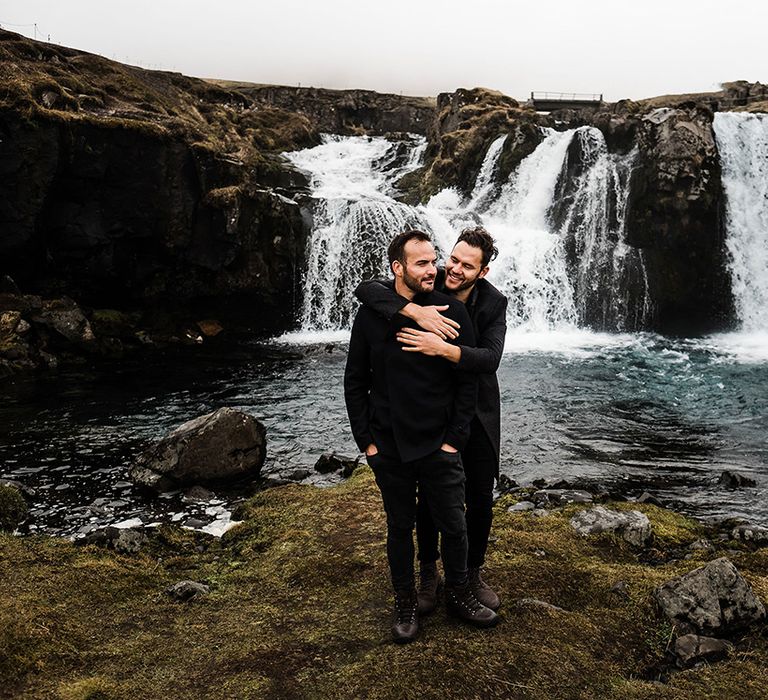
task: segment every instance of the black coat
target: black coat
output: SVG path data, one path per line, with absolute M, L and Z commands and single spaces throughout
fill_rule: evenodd
M 394 335 L 400 327 L 416 327 L 415 323 L 400 314 L 388 320 L 365 306 L 358 311 L 352 329 L 344 381 L 345 400 L 352 432 L 359 449 L 363 451 L 372 443 L 383 453 L 407 462 L 418 459 L 434 452 L 445 442 L 460 450 L 465 446 L 477 401 L 477 375 L 463 371 L 445 359 L 402 350 Z M 445 315 L 461 323 L 462 329 L 457 342 L 469 346 L 474 345 L 474 332 L 465 306 L 453 298 L 438 292 L 416 295 L 414 302 L 424 305 L 450 305 Z
M 506 316 L 507 298 L 485 279 L 479 279 L 465 305 L 471 319 L 476 341 L 476 347 L 458 342 L 461 347 L 461 357 L 456 369 L 477 374 L 479 382 L 476 414 L 496 452 L 497 461 L 500 456 L 500 435 L 501 429 L 500 406 L 500 393 L 496 373 L 502 356 L 506 331 Z M 394 291 L 393 283 L 384 280 L 373 280 L 360 283 L 354 294 L 362 303 L 387 319 L 398 318 L 398 312 L 409 302 Z M 438 283 L 444 278 L 438 277 Z

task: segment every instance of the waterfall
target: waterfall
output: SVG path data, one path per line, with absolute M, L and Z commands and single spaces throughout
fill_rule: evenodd
M 726 199 L 725 214 L 726 239 L 736 310 L 744 332 L 768 331 L 768 115 L 740 113 L 716 113 L 713 124 L 722 170 L 722 180 Z
M 485 204 L 485 200 L 492 192 L 494 188 L 494 177 L 499 158 L 508 136 L 505 134 L 494 140 L 488 149 L 485 156 L 480 170 L 477 176 L 468 207 L 471 210 L 476 210 Z
M 517 167 L 504 182 L 498 182 L 498 163 L 507 135 L 498 136 L 488 148 L 470 196 L 465 198 L 453 187 L 437 193 L 427 204 L 412 207 L 396 200 L 395 181 L 419 166 L 427 143 L 420 137 L 393 143 L 383 138 L 325 136 L 320 146 L 286 155 L 296 166 L 310 174 L 314 206 L 313 230 L 307 253 L 308 263 L 302 320 L 302 331 L 348 329 L 356 308 L 352 292 L 360 279 L 387 275 L 386 248 L 394 233 L 412 226 L 432 232 L 439 253 L 450 251 L 461 228 L 481 224 L 496 238 L 499 254 L 487 278 L 508 297 L 508 328 L 517 333 L 575 329 L 582 324 L 599 329 L 638 328 L 648 310 L 641 254 L 624 243 L 624 217 L 634 154 L 623 156 L 609 154 L 600 131 L 586 127 L 561 132 L 545 129 L 542 142 Z
M 601 330 L 634 330 L 642 328 L 650 312 L 650 302 L 641 250 L 626 245 L 625 224 L 631 172 L 637 156 L 636 149 L 627 154 L 609 154 L 603 133 L 593 127 L 582 127 L 577 130 L 570 150 L 575 150 L 574 173 L 569 173 L 568 163 L 564 168 L 565 179 L 561 188 L 560 236 L 564 239 L 571 270 L 570 277 L 574 286 L 575 302 L 579 323 Z
M 420 227 L 421 221 L 414 208 L 396 201 L 389 195 L 394 181 L 418 165 L 426 144 L 423 137 L 414 137 L 405 166 L 397 167 L 393 143 L 384 138 L 325 136 L 321 145 L 310 149 L 284 154 L 294 165 L 309 174 L 315 205 L 313 213 L 313 229 L 307 256 L 308 260 L 301 323 L 304 331 L 332 330 L 350 327 L 356 308 L 353 291 L 361 279 L 384 275 L 387 268 L 386 249 L 394 233 L 410 227 Z

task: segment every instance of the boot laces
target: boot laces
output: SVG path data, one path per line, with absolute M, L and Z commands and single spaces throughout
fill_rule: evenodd
M 417 607 L 417 598 L 412 591 L 396 592 L 395 597 L 395 608 L 396 616 L 399 622 L 414 622 L 416 617 Z
M 464 608 L 473 615 L 480 611 L 483 607 L 472 590 L 468 585 L 465 590 L 452 592 L 454 602 Z

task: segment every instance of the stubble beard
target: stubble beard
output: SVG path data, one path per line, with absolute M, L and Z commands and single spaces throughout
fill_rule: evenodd
M 433 291 L 434 287 L 434 276 L 429 282 L 428 286 L 424 287 L 424 279 L 421 280 L 415 277 L 410 276 L 404 269 L 403 271 L 403 282 L 410 290 L 416 294 L 427 293 Z

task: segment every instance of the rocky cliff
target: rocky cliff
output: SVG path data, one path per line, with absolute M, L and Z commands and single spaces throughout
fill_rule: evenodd
M 285 329 L 292 320 L 308 228 L 299 204 L 284 195 L 300 192 L 306 183 L 276 154 L 318 143 L 318 132 L 304 115 L 255 103 L 239 92 L 173 73 L 141 70 L 72 49 L 35 42 L 8 32 L 0 32 L 0 67 L 3 89 L 0 93 L 0 273 L 13 279 L 10 289 L 52 298 L 67 294 L 85 307 L 151 310 L 163 309 L 195 316 L 235 317 L 255 329 Z M 25 302 L 5 298 L 4 310 L 19 311 Z
M 400 132 L 407 132 L 425 135 L 430 129 L 435 116 L 435 102 L 433 98 L 378 93 L 370 90 L 337 90 L 309 87 L 298 87 L 267 85 L 258 85 L 228 81 L 214 81 L 218 84 L 238 91 L 257 104 L 288 110 L 304 116 L 321 132 L 348 135 L 382 135 Z

